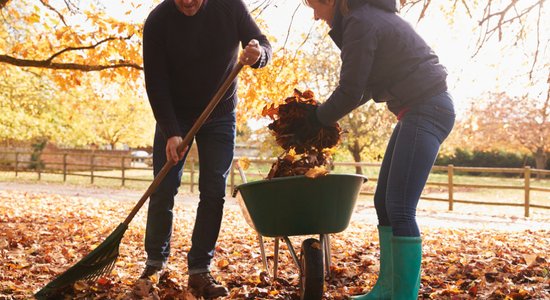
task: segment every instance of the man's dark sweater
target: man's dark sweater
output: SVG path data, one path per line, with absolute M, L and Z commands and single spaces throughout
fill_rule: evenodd
M 143 37 L 143 53 L 146 90 L 155 118 L 166 138 L 173 136 L 182 136 L 178 121 L 191 122 L 200 115 L 224 80 L 230 73 L 238 58 L 239 52 L 239 42 L 243 48 L 252 39 L 258 40 L 262 48 L 261 58 L 252 67 L 257 68 L 265 66 L 271 57 L 271 46 L 252 18 L 242 0 L 205 0 L 200 10 L 193 16 L 186 16 L 178 10 L 174 0 L 165 0 L 152 11 L 145 22 Z M 221 116 L 234 110 L 237 104 L 236 79 L 211 115 L 211 117 Z

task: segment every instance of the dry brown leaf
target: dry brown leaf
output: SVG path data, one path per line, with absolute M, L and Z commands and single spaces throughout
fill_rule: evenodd
M 323 166 L 315 166 L 307 171 L 305 174 L 306 177 L 311 178 L 315 178 L 323 176 L 328 174 L 329 173 L 327 169 Z
M 246 170 L 249 168 L 250 164 L 250 160 L 247 158 L 243 157 L 238 159 L 237 163 L 241 169 Z
M 9 299 L 25 299 L 90 252 L 90 245 L 100 244 L 132 208 L 133 202 L 110 200 L 108 189 L 103 198 L 90 198 L 44 193 L 21 192 L 0 190 L 0 241 L 5 241 L 0 251 L 0 296 Z M 501 231 L 484 228 L 475 229 L 427 228 L 423 230 L 423 265 L 419 299 L 550 299 L 548 284 L 550 265 L 547 257 L 540 255 L 550 249 L 550 231 L 544 229 L 520 231 Z M 189 249 L 195 213 L 182 203 L 176 203 L 174 213 L 177 220 L 172 241 L 173 254 L 169 262 L 171 271 L 160 278 L 157 284 L 142 282 L 133 296 L 134 285 L 141 272 L 145 255 L 143 247 L 146 210 L 139 212 L 126 233 L 121 245 L 121 254 L 112 273 L 100 278 L 95 282 L 74 286 L 64 295 L 68 299 L 182 299 L 196 300 L 186 289 L 187 283 L 185 255 Z M 272 281 L 263 270 L 256 232 L 246 224 L 239 207 L 227 207 L 217 246 L 213 273 L 230 291 L 229 299 L 298 299 L 299 272 L 283 243 L 281 247 L 277 281 Z M 379 267 L 376 225 L 352 221 L 343 233 L 331 235 L 331 277 L 326 280 L 324 299 L 333 300 L 368 291 L 376 281 Z M 269 265 L 273 265 L 273 238 L 264 238 Z M 289 237 L 297 249 L 304 237 Z

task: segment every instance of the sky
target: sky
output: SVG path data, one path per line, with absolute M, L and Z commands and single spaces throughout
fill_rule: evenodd
M 525 70 L 528 54 L 524 53 L 520 47 L 512 47 L 502 50 L 503 43 L 494 40 L 485 45 L 481 52 L 473 57 L 477 35 L 476 19 L 467 18 L 463 11 L 456 12 L 452 26 L 437 10 L 444 7 L 449 1 L 432 1 L 431 11 L 421 22 L 417 22 L 418 10 L 400 14 L 412 24 L 419 33 L 434 50 L 448 70 L 449 74 L 448 81 L 450 91 L 454 98 L 457 111 L 459 117 L 471 103 L 473 99 L 489 91 L 505 90 L 514 97 L 524 94 L 527 83 L 526 76 L 517 78 L 518 70 Z M 295 47 L 302 41 L 302 37 L 313 25 L 315 30 L 324 25 L 320 21 L 314 22 L 311 8 L 302 5 L 300 0 L 277 0 L 276 3 L 263 12 L 260 17 L 266 22 L 269 34 L 276 37 L 278 41 L 274 44 L 277 49 L 288 39 L 287 48 Z M 142 0 L 140 6 L 132 9 L 131 13 L 127 14 L 130 0 L 111 0 L 103 2 L 107 12 L 117 18 L 126 19 L 136 22 L 143 22 L 150 11 L 159 0 Z M 548 50 L 545 54 L 541 59 L 548 59 Z M 292 20 L 292 31 L 287 31 Z M 542 92 L 547 86 L 539 86 Z

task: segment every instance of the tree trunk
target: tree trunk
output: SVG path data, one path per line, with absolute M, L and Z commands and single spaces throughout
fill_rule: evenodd
M 546 152 L 540 146 L 534 154 L 535 161 L 535 165 L 536 169 L 544 170 L 546 166 L 547 160 L 548 158 Z M 544 179 L 544 174 L 537 174 L 537 179 Z
M 5 6 L 9 1 L 10 0 L 0 0 L 0 10 L 4 8 Z
M 353 145 L 348 146 L 348 149 L 351 153 L 354 160 L 354 162 L 358 163 L 361 162 L 361 156 L 360 151 L 361 153 L 361 148 L 358 142 L 359 141 L 354 141 Z M 355 167 L 356 171 L 356 174 L 362 175 L 362 168 L 361 166 L 357 166 Z

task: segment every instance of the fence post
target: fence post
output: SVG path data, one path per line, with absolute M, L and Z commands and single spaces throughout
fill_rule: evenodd
M 525 210 L 525 217 L 529 217 L 530 196 L 530 184 L 531 170 L 530 166 L 525 166 L 524 173 L 524 177 L 525 197 L 525 204 L 524 202 Z
M 121 185 L 124 186 L 125 186 L 125 157 L 123 156 L 121 156 Z
M 19 176 L 18 175 L 18 158 L 19 154 L 16 150 L 15 155 L 15 167 L 14 165 L 15 177 Z
M 195 165 L 195 161 L 193 157 L 191 157 L 190 162 L 190 192 L 193 193 L 194 191 L 194 182 Z
M 94 184 L 94 166 L 95 156 L 93 153 L 90 158 L 90 170 L 91 184 Z
M 67 155 L 69 154 L 65 153 L 63 155 L 63 182 L 66 182 L 67 174 Z
M 451 211 L 453 211 L 454 201 L 454 189 L 453 182 L 454 170 L 454 166 L 455 165 L 451 164 L 449 165 L 448 166 L 448 194 L 449 206 L 448 210 Z

